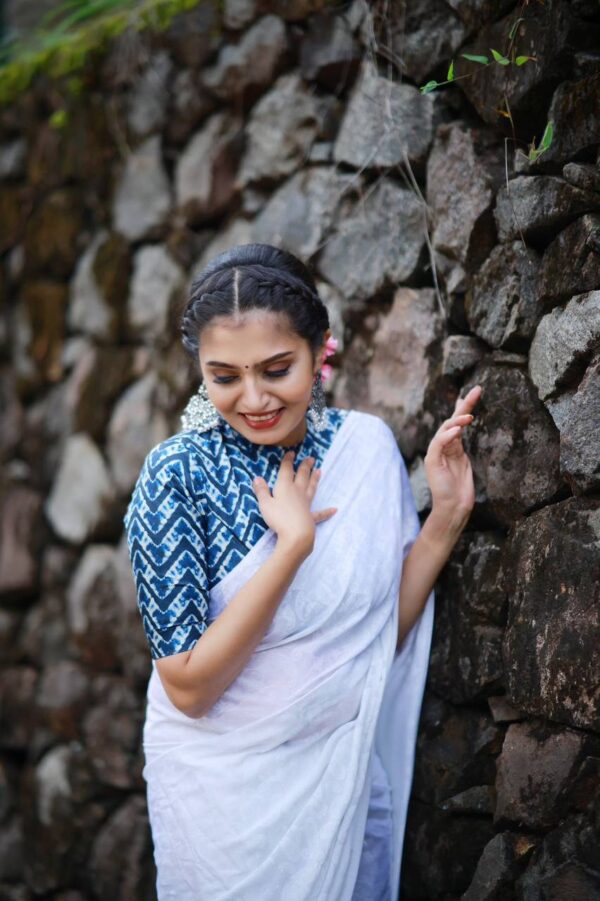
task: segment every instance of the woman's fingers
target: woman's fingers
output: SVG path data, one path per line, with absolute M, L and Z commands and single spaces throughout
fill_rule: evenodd
M 440 427 L 440 431 L 443 431 L 458 425 L 470 425 L 474 418 L 473 414 L 467 413 L 456 414 L 444 421 Z
M 311 513 L 316 524 L 328 519 L 336 513 L 338 508 L 327 508 L 324 510 Z
M 315 457 L 309 456 L 304 459 L 300 464 L 295 475 L 295 481 L 298 486 L 306 490 L 307 486 L 308 486 L 312 468 L 315 462 Z
M 251 483 L 259 504 L 271 498 L 271 493 L 268 485 L 263 477 L 255 477 Z
M 295 451 L 287 451 L 284 455 L 281 462 L 279 472 L 277 478 L 283 481 L 293 481 L 294 477 L 293 462 L 295 455 Z

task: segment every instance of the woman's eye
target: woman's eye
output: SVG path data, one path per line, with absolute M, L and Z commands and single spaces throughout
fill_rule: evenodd
M 276 378 L 284 376 L 289 372 L 291 366 L 285 367 L 287 368 L 276 370 L 266 370 L 265 373 L 266 376 Z M 237 378 L 237 376 L 215 376 L 213 381 L 217 384 L 227 384 L 231 382 Z

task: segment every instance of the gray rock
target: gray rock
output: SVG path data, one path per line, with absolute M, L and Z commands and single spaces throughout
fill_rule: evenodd
M 0 533 L 2 537 L 0 548 L 0 596 L 17 597 L 30 597 L 35 596 L 39 578 L 39 551 L 42 523 L 41 519 L 42 499 L 38 492 L 24 485 L 15 484 L 9 487 L 0 497 Z
M 335 403 L 343 407 L 356 407 L 383 416 L 397 434 L 401 450 L 406 458 L 410 459 L 417 453 L 433 424 L 431 413 L 424 409 L 424 398 L 430 390 L 441 351 L 441 343 L 444 331 L 444 321 L 438 310 L 434 292 L 430 289 L 415 290 L 401 287 L 396 291 L 391 309 L 381 320 L 369 347 L 365 346 L 364 338 L 358 334 L 349 346 L 344 357 L 343 376 L 336 385 Z
M 133 134 L 139 137 L 145 136 L 152 132 L 158 131 L 165 125 L 169 93 L 168 85 L 173 67 L 172 61 L 165 51 L 154 52 L 149 63 L 137 82 L 129 98 L 127 119 L 129 127 Z
M 242 188 L 251 182 L 275 181 L 291 174 L 303 163 L 319 129 L 319 108 L 315 98 L 306 88 L 297 74 L 291 73 L 280 77 L 269 92 L 261 98 L 253 108 L 246 129 L 246 146 L 237 181 Z
M 260 12 L 260 4 L 259 0 L 224 0 L 223 17 L 223 23 L 225 27 L 234 30 L 244 29 L 256 19 Z
M 540 297 L 547 306 L 553 306 L 577 294 L 600 288 L 600 214 L 587 214 L 573 222 L 559 234 L 545 250 L 540 271 L 539 290 Z
M 337 172 L 334 167 L 321 166 L 303 169 L 279 188 L 253 223 L 253 234 L 256 241 L 282 246 L 306 260 L 318 250 L 336 215 L 341 200 L 353 183 L 352 176 Z
M 502 182 L 502 164 L 497 143 L 486 132 L 454 124 L 440 126 L 427 165 L 427 199 L 433 218 L 433 243 L 435 248 L 470 269 L 475 268 L 485 259 L 495 242 L 495 229 L 492 212 L 492 206 L 496 189 Z
M 70 753 L 67 745 L 58 745 L 47 752 L 38 764 L 35 771 L 37 811 L 37 815 L 41 823 L 51 827 L 54 821 L 54 806 L 65 800 L 71 801 L 72 797 L 72 792 L 68 772 L 68 767 L 70 760 Z
M 576 82 L 565 81 L 559 85 L 554 94 L 548 114 L 548 120 L 554 122 L 554 135 L 551 147 L 539 158 L 545 162 L 567 162 L 583 150 L 600 142 L 600 117 L 595 114 L 590 114 L 590 110 L 597 110 L 600 97 L 600 72 Z
M 595 210 L 600 208 L 600 196 L 586 193 L 558 178 L 550 176 L 527 177 L 520 176 L 509 181 L 508 188 L 504 186 L 499 190 L 494 214 L 500 241 L 510 241 L 522 235 L 527 240 L 546 239 L 583 213 Z
M 600 168 L 596 165 L 580 163 L 568 163 L 563 167 L 562 174 L 565 180 L 575 187 L 580 189 L 585 192 L 590 192 L 600 194 Z
M 406 157 L 412 163 L 423 158 L 429 147 L 432 137 L 433 100 L 429 95 L 423 95 L 412 85 L 395 83 L 378 75 L 377 71 L 371 61 L 365 61 L 349 101 L 334 148 L 334 159 L 340 163 L 347 163 L 357 168 L 395 166 L 401 164 Z
M 454 377 L 462 375 L 479 362 L 485 350 L 484 346 L 476 337 L 468 335 L 450 335 L 443 342 L 442 374 Z
M 541 735 L 539 723 L 524 722 L 509 724 L 499 758 L 496 784 L 497 798 L 495 822 L 505 826 L 513 823 L 536 830 L 547 830 L 557 823 L 564 811 L 559 803 L 561 795 L 578 770 L 586 744 L 586 738 L 582 733 L 567 729 L 546 728 Z
M 509 548 L 506 567 L 512 575 L 508 590 L 509 611 L 503 646 L 509 701 L 528 714 L 583 729 L 600 732 L 600 704 L 597 687 L 600 682 L 600 606 L 598 602 L 597 562 L 600 549 L 600 501 L 596 498 L 575 497 L 537 510 L 516 526 Z
M 202 77 L 204 85 L 221 100 L 229 102 L 237 98 L 245 102 L 255 99 L 274 79 L 284 64 L 288 48 L 287 36 L 285 26 L 281 19 L 274 15 L 266 15 L 257 21 L 243 36 L 238 44 L 225 46 L 221 51 L 216 64 L 204 72 Z
M 455 76 L 471 75 L 457 81 L 457 85 L 464 93 L 483 120 L 495 126 L 499 123 L 497 109 L 504 109 L 505 97 L 509 98 L 510 108 L 517 135 L 526 127 L 530 135 L 535 124 L 539 125 L 538 141 L 547 120 L 544 114 L 549 93 L 561 79 L 569 76 L 573 48 L 582 49 L 588 40 L 593 47 L 596 36 L 594 28 L 582 29 L 580 20 L 569 5 L 555 0 L 549 0 L 542 9 L 524 8 L 521 18 L 522 32 L 517 39 L 518 54 L 534 55 L 536 62 L 519 66 L 502 66 L 495 63 L 485 66 L 465 60 L 460 54 L 456 60 Z M 461 47 L 461 53 L 484 54 L 491 58 L 490 48 L 505 50 L 507 37 L 515 20 L 512 9 L 507 15 L 497 18 L 497 6 L 494 20 L 482 28 L 478 20 L 473 40 Z M 546 153 L 540 159 L 547 159 Z
M 541 319 L 531 344 L 529 360 L 529 373 L 541 399 L 546 400 L 563 386 L 577 379 L 600 340 L 600 290 L 573 297 L 563 309 L 555 309 Z
M 539 267 L 539 256 L 530 248 L 525 248 L 519 240 L 507 245 L 497 245 L 473 279 L 472 290 L 466 295 L 465 310 L 469 325 L 477 335 L 493 347 L 518 351 L 526 348 L 543 313 L 543 308 L 537 294 L 537 279 Z
M 227 207 L 235 193 L 235 176 L 241 151 L 242 121 L 226 112 L 219 112 L 212 115 L 200 131 L 192 137 L 178 159 L 175 175 L 177 204 L 190 224 L 196 224 L 222 213 Z
M 157 388 L 157 379 L 155 373 L 151 372 L 130 386 L 115 405 L 108 429 L 107 452 L 115 484 L 124 496 L 132 490 L 146 455 L 153 446 L 169 436 L 169 429 L 163 414 L 154 410 L 154 401 Z
M 154 888 L 147 863 L 148 857 L 152 855 L 152 844 L 148 818 L 147 806 L 144 798 L 138 795 L 133 795 L 122 803 L 108 818 L 94 839 L 90 860 L 90 866 L 95 874 L 98 895 L 102 898 L 116 898 L 126 896 L 134 885 L 142 897 L 150 898 Z
M 27 145 L 25 139 L 21 138 L 17 138 L 9 143 L 0 146 L 0 179 L 4 180 L 9 179 L 18 178 L 24 175 L 25 171 Z
M 74 573 L 67 592 L 67 619 L 71 635 L 85 664 L 95 669 L 115 669 L 120 663 L 119 651 L 120 637 L 125 626 L 122 606 L 114 584 L 113 564 L 115 553 L 114 547 L 107 545 L 89 545 L 82 556 Z
M 162 163 L 161 152 L 161 140 L 159 136 L 154 136 L 147 139 L 127 157 L 125 168 L 117 185 L 113 202 L 113 218 L 114 228 L 130 241 L 136 241 L 152 235 L 164 225 L 172 204 L 170 183 Z
M 85 252 L 78 262 L 73 279 L 70 284 L 70 297 L 67 318 L 69 328 L 74 331 L 83 333 L 101 342 L 111 342 L 118 338 L 122 317 L 122 308 L 126 297 L 130 266 L 128 249 L 122 239 L 115 235 L 111 235 L 105 230 L 100 230 L 95 236 Z
M 143 787 L 141 772 L 141 729 L 143 712 L 132 686 L 120 675 L 104 673 L 95 677 L 93 685 L 94 702 L 83 721 L 83 732 L 86 753 L 96 780 L 102 785 L 129 791 Z
M 462 704 L 482 699 L 502 689 L 504 672 L 501 651 L 503 626 L 506 614 L 506 606 L 502 557 L 503 541 L 497 533 L 466 533 L 456 548 L 442 578 L 442 590 L 447 602 L 439 612 L 435 638 L 432 645 L 430 672 L 431 687 L 440 696 L 453 703 Z
M 80 737 L 81 719 L 89 700 L 90 681 L 83 667 L 77 662 L 66 659 L 47 664 L 41 675 L 36 696 L 36 706 L 41 715 L 44 726 L 55 736 L 65 739 L 76 739 Z
M 403 188 L 384 178 L 360 200 L 345 200 L 340 209 L 336 229 L 326 243 L 318 261 L 318 268 L 323 277 L 338 287 L 347 299 L 364 300 L 375 295 L 387 286 L 408 281 L 416 272 L 425 243 L 424 207 L 413 192 Z
M 45 507 L 46 513 L 52 527 L 57 535 L 70 543 L 79 544 L 93 537 L 106 518 L 114 499 L 114 488 L 106 465 L 99 449 L 85 433 L 78 433 L 69 437 L 66 441 L 60 465 Z
M 171 324 L 170 317 L 173 311 L 173 306 L 184 283 L 185 274 L 183 270 L 173 259 L 163 245 L 141 247 L 134 256 L 133 273 L 127 305 L 127 318 L 130 331 L 133 337 L 161 343 L 168 341 Z
M 177 144 L 187 141 L 192 133 L 214 108 L 215 102 L 212 97 L 200 83 L 198 76 L 192 69 L 186 69 L 177 73 L 174 79 L 172 93 L 172 100 L 167 123 L 167 131 L 168 139 Z
M 529 846 L 529 842 L 522 843 L 521 837 L 507 832 L 502 832 L 492 838 L 485 847 L 479 860 L 472 880 L 466 892 L 461 895 L 461 901 L 504 901 L 512 892 L 512 887 L 521 871 L 519 847 L 523 843 Z
M 597 360 L 587 371 L 575 394 L 570 398 L 566 414 L 560 426 L 560 451 L 561 469 L 575 493 L 596 491 L 600 486 L 600 455 L 598 451 L 600 447 L 600 360 Z
M 468 32 L 459 17 L 441 0 L 410 0 L 410 2 L 399 2 L 384 7 L 386 13 L 376 10 L 369 28 L 363 25 L 363 40 L 369 47 L 375 42 L 394 54 L 394 61 L 404 74 L 419 84 L 441 63 L 448 61 L 463 42 Z
M 494 786 L 486 785 L 481 786 L 473 786 L 449 798 L 441 803 L 441 809 L 453 813 L 462 813 L 489 814 L 493 813 L 494 807 Z
M 352 23 L 342 15 L 329 15 L 313 16 L 308 20 L 306 32 L 300 47 L 300 72 L 305 79 L 316 82 L 338 95 L 346 83 L 353 81 L 361 56 L 361 49 L 352 32 Z
M 558 434 L 550 417 L 539 400 L 533 386 L 522 369 L 504 365 L 487 365 L 483 363 L 472 372 L 464 389 L 465 393 L 473 386 L 479 384 L 483 390 L 476 409 L 477 424 L 463 432 L 463 443 L 472 463 L 475 479 L 476 501 L 501 522 L 509 525 L 533 508 L 550 501 L 558 491 L 560 483 Z

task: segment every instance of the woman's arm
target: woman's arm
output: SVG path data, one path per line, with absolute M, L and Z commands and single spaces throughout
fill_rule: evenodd
M 315 460 L 312 456 L 304 459 L 294 474 L 293 465 L 294 452 L 287 452 L 283 458 L 272 496 L 265 479 L 256 479 L 253 485 L 262 515 L 268 526 L 278 535 L 274 552 L 231 600 L 200 637 L 191 650 L 158 659 L 156 665 L 165 690 L 171 701 L 180 711 L 193 718 L 201 717 L 208 711 L 243 669 L 267 630 L 285 593 L 299 567 L 313 549 L 316 523 L 329 519 L 336 511 L 334 507 L 311 514 L 310 507 L 321 471 L 313 468 Z
M 277 609 L 298 568 L 308 554 L 302 544 L 287 544 L 278 540 L 273 553 L 250 579 L 235 595 L 215 620 L 211 623 L 191 650 L 158 659 L 156 663 L 163 685 L 173 704 L 182 712 L 191 717 L 201 717 L 210 709 L 243 668 L 270 625 Z
M 462 398 L 457 399 L 453 415 L 443 422 L 430 442 L 424 462 L 432 497 L 432 509 L 404 560 L 400 588 L 397 651 L 422 612 L 436 580 L 467 522 L 474 504 L 475 497 L 472 467 L 462 445 L 461 430 L 473 421 L 472 411 L 481 396 L 481 386 L 476 385 Z
M 431 591 L 439 574 L 444 566 L 470 515 L 451 521 L 438 519 L 432 511 L 426 520 L 408 554 L 404 560 L 400 588 L 398 634 L 397 650 L 399 650 L 406 636 L 421 614 Z

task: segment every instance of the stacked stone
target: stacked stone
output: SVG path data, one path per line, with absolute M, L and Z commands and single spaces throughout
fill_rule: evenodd
M 501 46 L 517 15 L 510 4 L 465 0 L 326 4 L 324 0 L 229 0 L 201 3 L 161 33 L 125 33 L 85 73 L 79 98 L 42 79 L 0 114 L 0 661 L 0 897 L 13 901 L 46 896 L 72 901 L 154 898 L 154 871 L 142 776 L 141 729 L 150 658 L 138 613 L 121 520 L 143 459 L 152 446 L 179 429 L 180 410 L 196 386 L 196 375 L 180 348 L 176 321 L 191 277 L 210 257 L 231 245 L 257 240 L 286 247 L 313 266 L 341 346 L 330 402 L 378 413 L 392 425 L 410 470 L 417 507 L 425 517 L 431 504 L 422 462 L 429 440 L 460 394 L 478 382 L 485 390 L 464 440 L 475 470 L 476 508 L 436 587 L 436 626 L 420 728 L 403 863 L 404 900 L 535 901 L 550 898 L 599 898 L 600 636 L 600 167 L 598 13 L 588 4 L 555 0 L 524 6 L 518 45 L 536 61 L 522 67 L 484 66 L 451 87 L 424 96 L 417 87 L 432 76 L 442 80 L 450 58 L 470 54 Z M 517 150 L 497 110 L 507 95 L 522 148 L 553 119 L 556 139 L 535 164 Z M 69 117 L 63 129 L 51 127 L 49 114 L 66 103 Z

